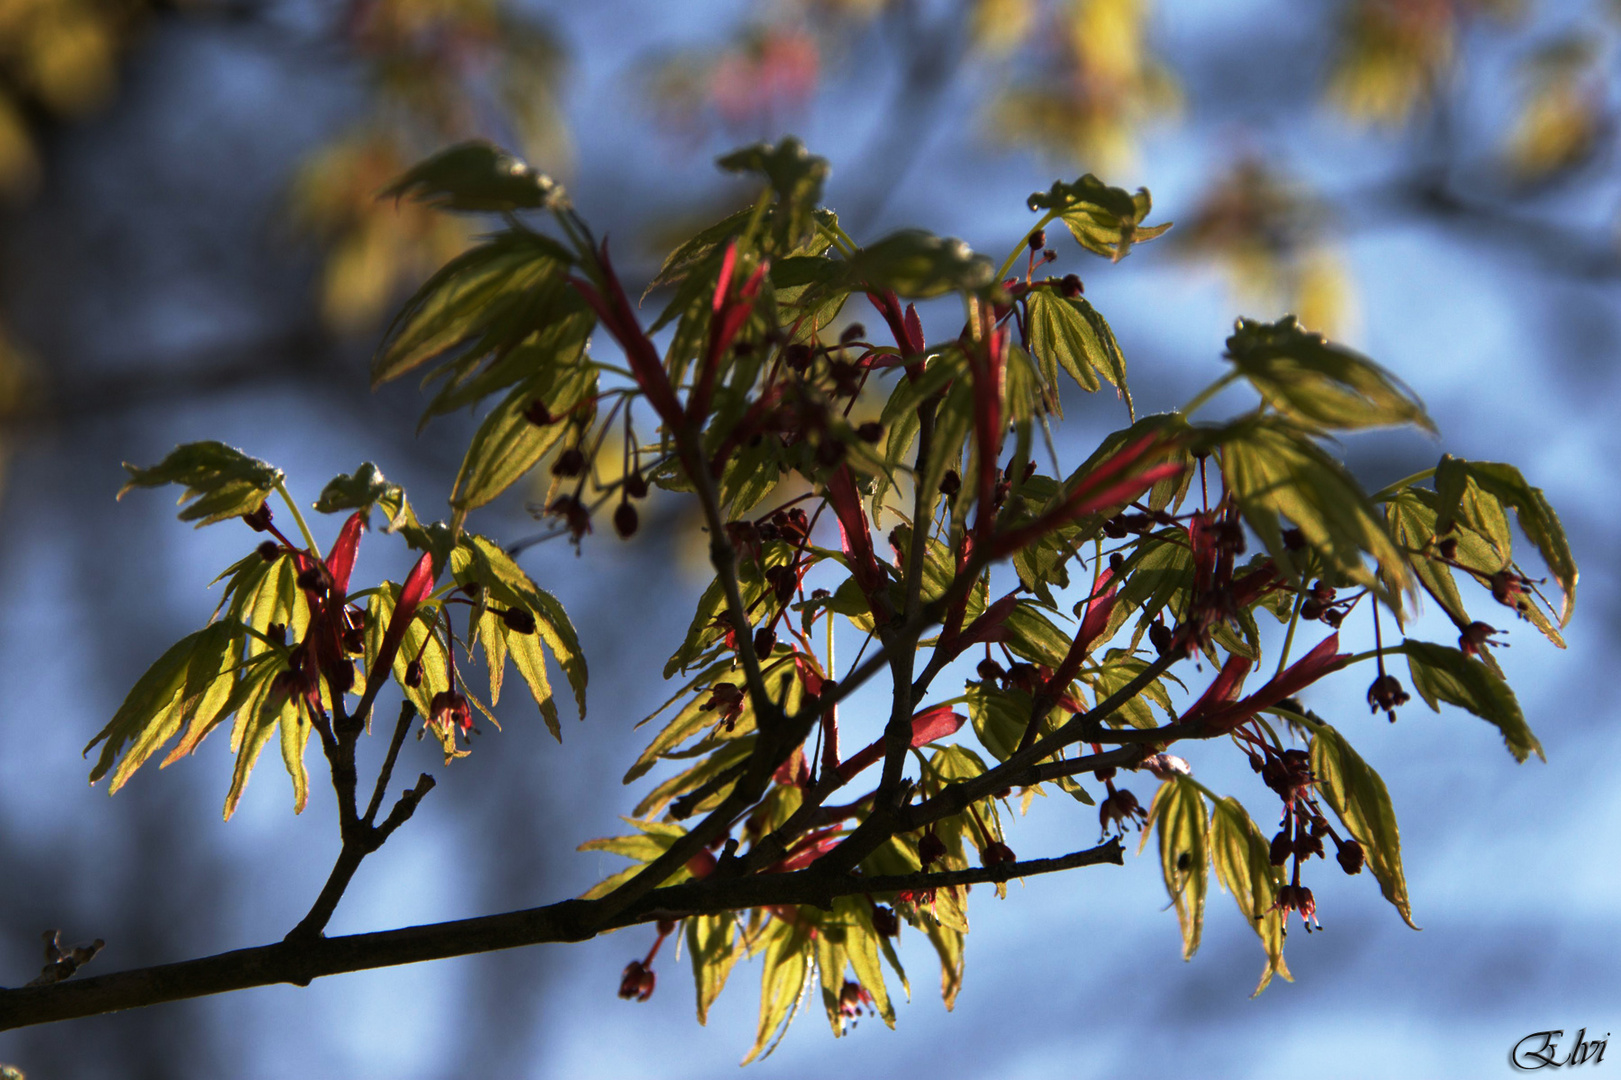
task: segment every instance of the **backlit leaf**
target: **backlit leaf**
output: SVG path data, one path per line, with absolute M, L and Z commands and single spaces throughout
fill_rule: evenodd
M 1176 909 L 1183 939 L 1184 960 L 1191 960 L 1200 942 L 1209 871 L 1208 835 L 1209 823 L 1203 794 L 1197 785 L 1180 776 L 1173 776 L 1162 784 L 1154 796 L 1144 828 L 1144 845 L 1150 827 L 1157 827 L 1159 851 L 1165 885 Z
M 814 212 L 821 199 L 823 186 L 831 171 L 826 159 L 810 154 L 799 139 L 787 136 L 774 146 L 763 142 L 731 152 L 717 159 L 717 165 L 726 172 L 751 172 L 764 176 L 776 196 L 773 231 L 779 247 L 790 249 L 800 247 L 817 226 Z
M 1283 956 L 1284 934 L 1284 915 L 1274 907 L 1280 880 L 1269 859 L 1269 845 L 1240 803 L 1231 796 L 1213 802 L 1208 833 L 1210 859 L 1219 881 L 1233 896 L 1245 920 L 1259 936 L 1267 955 L 1267 963 L 1254 994 L 1264 990 L 1276 974 L 1293 981 Z
M 371 365 L 371 379 L 374 387 L 412 370 L 459 345 L 478 339 L 470 348 L 470 362 L 493 349 L 512 349 L 541 327 L 556 298 L 564 295 L 565 282 L 572 260 L 566 250 L 548 238 L 530 232 L 508 231 L 494 236 L 448 263 L 417 291 L 392 322 Z
M 697 1013 L 700 1024 L 706 1024 L 709 1008 L 722 990 L 731 970 L 742 951 L 736 943 L 737 921 L 734 914 L 728 912 L 715 915 L 688 916 L 685 929 L 686 943 L 691 959 L 697 992 Z
M 320 513 L 334 513 L 357 510 L 365 511 L 368 517 L 373 507 L 379 509 L 388 520 L 385 531 L 390 531 L 408 510 L 403 487 L 386 480 L 381 470 L 373 462 L 365 462 L 352 474 L 340 475 L 327 484 L 313 507 Z
M 1460 511 L 1467 487 L 1466 481 L 1472 481 L 1482 492 L 1515 511 L 1516 519 L 1526 536 L 1538 549 L 1548 569 L 1558 582 L 1563 593 L 1563 601 L 1559 613 L 1559 626 L 1567 625 L 1572 613 L 1578 576 L 1578 571 L 1567 539 L 1557 516 L 1541 489 L 1530 486 L 1517 468 L 1503 463 L 1467 461 L 1445 454 L 1436 468 L 1435 485 L 1439 499 L 1437 528 L 1443 533 Z
M 957 238 L 943 238 L 921 230 L 905 230 L 891 234 L 857 251 L 851 262 L 851 274 L 870 287 L 893 290 L 902 299 L 924 299 L 952 292 L 976 292 L 992 284 L 995 269 L 986 257 L 975 254 L 967 244 Z
M 746 1064 L 765 1053 L 767 1057 L 776 1044 L 772 1040 L 791 1023 L 808 983 L 813 947 L 809 927 L 798 923 L 790 925 L 774 919 L 765 949 L 759 1019 L 755 1043 L 741 1063 Z
M 570 428 L 569 412 L 577 405 L 596 396 L 597 372 L 587 367 L 549 367 L 516 386 L 481 422 L 471 441 L 451 494 L 451 506 L 461 512 L 488 504 L 526 474 Z M 560 419 L 543 426 L 537 426 L 524 415 L 537 400 L 544 403 L 552 416 Z
M 1415 929 L 1401 861 L 1399 829 L 1386 787 L 1379 775 L 1360 758 L 1341 735 L 1327 724 L 1315 724 L 1310 749 L 1311 766 L 1320 792 L 1364 850 L 1367 865 L 1378 880 L 1383 894 L 1407 923 Z
M 1301 431 L 1273 418 L 1250 418 L 1234 424 L 1220 434 L 1223 473 L 1246 522 L 1257 532 L 1278 565 L 1298 577 L 1297 560 L 1283 542 L 1282 531 L 1292 524 L 1328 568 L 1351 582 L 1372 586 L 1391 609 L 1400 610 L 1400 594 L 1415 587 L 1412 572 L 1368 498 L 1348 472 Z M 1364 554 L 1372 556 L 1383 576 L 1380 581 L 1364 562 Z
M 1274 409 L 1296 420 L 1322 428 L 1355 429 L 1412 423 L 1435 435 L 1436 428 L 1413 393 L 1381 366 L 1300 326 L 1294 316 L 1287 316 L 1273 324 L 1239 318 L 1234 334 L 1228 338 L 1226 356 Z
M 222 711 L 235 685 L 237 660 L 242 641 L 241 631 L 231 622 L 217 622 L 182 639 L 162 655 L 136 683 L 110 721 L 85 748 L 86 754 L 100 742 L 103 750 L 88 779 L 94 784 L 116 766 L 108 793 L 116 792 L 151 755 L 190 724 L 208 729 L 225 715 Z
M 1072 183 L 1055 182 L 1048 192 L 1031 194 L 1026 205 L 1032 210 L 1048 210 L 1057 214 L 1083 248 L 1117 262 L 1125 256 L 1133 245 L 1158 237 L 1171 228 L 1169 223 L 1143 227 L 1142 222 L 1151 210 L 1151 198 L 1146 188 L 1140 188 L 1135 195 L 1106 185 L 1090 173 Z
M 1130 393 L 1126 381 L 1125 361 L 1110 326 L 1085 298 L 1066 298 L 1049 289 L 1034 289 L 1027 295 L 1030 347 L 1050 382 L 1055 376 L 1054 362 L 1061 366 L 1082 388 L 1090 392 L 1100 388 L 1099 375 L 1122 392 L 1130 415 L 1135 419 Z
M 381 192 L 381 197 L 409 198 L 443 210 L 484 213 L 547 208 L 567 203 L 562 188 L 548 177 L 537 172 L 519 158 L 485 141 L 468 141 L 446 149 L 413 167 Z
M 145 469 L 124 462 L 131 477 L 117 494 L 119 498 L 135 487 L 155 487 L 173 483 L 185 488 L 179 503 L 192 503 L 178 514 L 181 521 L 198 521 L 198 527 L 256 511 L 284 477 L 281 470 L 217 441 L 203 441 L 180 445 L 157 465 Z
M 924 930 L 939 957 L 941 966 L 941 987 L 942 999 L 948 1011 L 954 1008 L 955 1000 L 962 987 L 964 964 L 964 933 L 940 922 L 925 925 Z
M 576 632 L 560 602 L 554 596 L 538 587 L 499 546 L 482 536 L 464 535 L 451 557 L 451 569 L 459 583 L 478 583 L 486 589 L 488 601 L 504 607 L 526 609 L 536 620 L 537 634 L 521 634 L 507 630 L 505 639 L 509 655 L 528 685 L 554 737 L 560 738 L 556 707 L 547 676 L 542 643 L 562 670 L 572 690 L 581 720 L 585 718 L 588 669 Z
M 1406 653 L 1415 688 L 1432 710 L 1439 712 L 1439 702 L 1445 702 L 1462 708 L 1498 727 L 1511 753 L 1522 764 L 1533 753 L 1546 761 L 1542 747 L 1527 725 L 1514 693 L 1507 683 L 1479 660 L 1471 658 L 1458 649 L 1433 643 L 1406 640 L 1400 648 Z

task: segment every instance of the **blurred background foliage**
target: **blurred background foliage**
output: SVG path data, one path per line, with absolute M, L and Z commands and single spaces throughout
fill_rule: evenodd
M 467 223 L 376 195 L 411 162 L 456 139 L 489 137 L 566 183 L 598 228 L 610 229 L 629 284 L 651 281 L 669 244 L 739 205 L 738 183 L 691 165 L 742 142 L 798 131 L 836 162 L 832 201 L 855 236 L 905 224 L 941 227 L 929 212 L 981 213 L 996 163 L 1016 165 L 1018 194 L 983 230 L 1003 246 L 1017 235 L 1022 193 L 1090 169 L 1115 185 L 1146 184 L 1145 161 L 1178 161 L 1175 253 L 1226 283 L 1226 310 L 1266 318 L 1297 311 L 1307 326 L 1358 341 L 1374 274 L 1398 271 L 1351 255 L 1356 239 L 1400 222 L 1429 247 L 1461 237 L 1506 265 L 1533 267 L 1553 315 L 1517 309 L 1503 320 L 1541 342 L 1526 385 L 1564 376 L 1568 402 L 1601 401 L 1614 353 L 1613 283 L 1621 276 L 1621 201 L 1614 175 L 1621 5 L 1611 0 L 1225 0 L 711 0 L 690 4 L 503 0 L 0 0 L 0 451 L 26 493 L 0 542 L 11 572 L 2 620 L 8 677 L 26 684 L 0 711 L 7 739 L 52 738 L 69 760 L 63 771 L 0 762 L 9 822 L 0 816 L 0 859 L 25 887 L 0 899 L 18 941 L 74 914 L 111 943 L 102 964 L 128 966 L 260 941 L 262 928 L 239 913 L 280 893 L 248 897 L 186 850 L 186 822 L 208 818 L 219 800 L 167 774 L 132 787 L 114 817 L 102 798 L 61 820 L 109 830 L 102 839 L 19 810 L 51 783 L 83 793 L 77 751 L 130 683 L 196 591 L 193 548 L 154 569 L 175 540 L 167 512 L 113 511 L 118 459 L 160 453 L 182 437 L 260 438 L 291 453 L 325 439 L 316 467 L 341 452 L 442 479 L 460 454 L 460 431 L 434 429 L 413 443 L 407 394 L 365 398 L 365 360 L 393 306 L 476 235 Z M 487 757 L 502 772 L 459 797 L 443 792 L 444 832 L 425 822 L 398 858 L 474 860 L 483 911 L 566 894 L 564 859 L 508 842 L 538 820 L 570 842 L 595 833 L 573 821 L 585 776 L 624 765 L 615 728 L 564 776 L 537 788 L 522 752 Z M 23 1037 L 39 1075 L 234 1076 L 218 1048 L 247 1005 L 225 1002 Z M 541 959 L 493 957 L 460 992 L 469 1029 L 514 1076 L 531 1070 L 521 1032 L 543 987 L 525 982 Z M 84 696 L 32 684 L 23 655 L 62 634 L 82 643 L 95 662 L 74 675 Z M 278 855 L 312 863 L 280 883 L 300 912 L 326 868 L 305 849 L 322 822 L 285 823 L 276 805 Z M 585 562 L 623 594 L 640 598 L 672 553 L 649 538 L 640 563 Z M 581 627 L 617 664 L 641 653 L 643 629 L 607 612 Z M 209 98 L 248 93 L 275 100 L 242 129 L 213 122 Z M 198 842 L 221 868 L 253 833 L 251 805 L 231 836 Z M 396 890 L 442 898 L 449 886 L 419 869 Z M 1518 392 L 1500 407 L 1534 431 L 1534 395 Z M 1430 311 L 1398 310 L 1425 357 Z M 346 1033 L 354 1055 L 387 1060 L 387 1041 Z M 1185 297 L 1161 287 L 1143 307 L 1160 320 Z M 0 956 L 14 971 L 38 966 L 32 954 L 3 940 Z M 1576 511 L 1573 534 L 1603 537 L 1599 511 Z M 1472 369 L 1442 387 L 1486 395 L 1488 380 Z M 603 712 L 645 713 L 628 683 Z M 411 1075 L 461 1075 L 452 1052 Z M 84 1063 L 95 1040 L 111 1047 L 99 1073 Z M 1133 319 L 1110 312 L 1130 353 Z M 474 912 L 449 902 L 413 918 Z M 1223 31 L 1190 45 L 1187 24 Z M 658 617 L 684 626 L 683 601 Z M 837 153 L 810 136 L 838 132 Z M 667 1036 L 689 1034 L 684 1008 Z
M 560 103 L 569 60 L 550 13 L 506 0 L 353 0 L 317 8 L 268 0 L 0 0 L 0 198 L 20 206 L 41 188 L 50 132 L 112 105 L 124 59 L 157 19 L 213 19 L 274 24 L 293 8 L 299 48 L 337 51 L 363 88 L 364 105 L 344 128 L 302 156 L 285 184 L 284 219 L 322 252 L 314 296 L 325 327 L 346 335 L 372 334 L 395 302 L 473 239 L 464 222 L 376 196 L 389 180 L 437 147 L 472 136 L 492 137 L 566 182 L 573 166 L 572 138 Z M 1142 139 L 1176 123 L 1184 103 L 1178 72 L 1155 48 L 1155 19 L 1174 16 L 1176 4 L 1139 0 L 751 0 L 697 44 L 648 46 L 635 74 L 660 137 L 688 151 L 709 151 L 740 139 L 772 137 L 805 116 L 817 103 L 870 78 L 875 55 L 903 74 L 892 105 L 892 136 L 954 81 L 977 88 L 977 125 L 987 150 L 1033 150 L 1054 169 L 1093 171 L 1118 183 L 1129 180 Z M 1612 154 L 1615 52 L 1620 5 L 1595 2 L 1554 30 L 1531 30 L 1527 0 L 1341 0 L 1333 4 L 1317 82 L 1322 104 L 1352 123 L 1418 133 L 1445 127 L 1446 98 L 1469 92 L 1467 40 L 1483 34 L 1513 35 L 1519 73 L 1500 123 L 1477 146 L 1455 146 L 1451 161 L 1473 170 L 1473 190 L 1511 201 L 1516 192 L 1566 184 Z M 1301 314 L 1306 324 L 1332 334 L 1350 328 L 1356 288 L 1335 251 L 1332 207 L 1281 159 L 1266 160 L 1239 137 L 1226 167 L 1213 170 L 1194 217 L 1182 221 L 1180 251 L 1221 268 L 1246 304 Z M 0 416 L 26 409 L 38 381 L 26 347 L 0 323 Z M 880 191 L 854 201 L 868 217 L 878 213 L 886 196 Z M 691 222 L 649 223 L 662 238 Z M 874 140 L 872 157 L 906 156 L 884 153 L 883 133 Z

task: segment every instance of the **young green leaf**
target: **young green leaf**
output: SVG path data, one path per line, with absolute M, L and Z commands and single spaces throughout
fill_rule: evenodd
M 784 253 L 803 244 L 816 227 L 815 208 L 821 199 L 823 186 L 831 171 L 826 159 L 810 154 L 799 139 L 788 135 L 775 146 L 762 142 L 731 152 L 717 159 L 718 168 L 731 173 L 749 172 L 764 176 L 775 195 L 774 232 L 779 250 Z
M 231 737 L 236 758 L 223 812 L 226 821 L 232 817 L 259 756 L 273 734 L 282 731 L 285 762 L 294 785 L 295 813 L 301 812 L 307 799 L 308 783 L 302 762 L 302 748 L 308 734 L 308 722 L 303 717 L 299 700 L 275 684 L 283 666 L 275 662 L 262 662 L 245 674 L 236 711 L 237 720 Z
M 1579 572 L 1559 519 L 1540 488 L 1531 487 L 1517 468 L 1503 463 L 1468 461 L 1444 454 L 1435 472 L 1435 485 L 1439 500 L 1437 529 L 1444 535 L 1459 513 L 1467 488 L 1466 481 L 1472 481 L 1482 492 L 1514 510 L 1521 529 L 1538 549 L 1548 569 L 1559 583 L 1563 596 L 1559 617 L 1560 628 L 1567 625 L 1572 613 Z
M 1228 338 L 1226 356 L 1275 410 L 1295 420 L 1315 427 L 1347 429 L 1413 424 L 1435 435 L 1437 430 L 1418 400 L 1395 376 L 1370 360 L 1301 327 L 1292 315 L 1270 324 L 1239 318 L 1234 334 Z
M 1176 909 L 1182 934 L 1185 960 L 1191 960 L 1200 943 L 1209 872 L 1209 821 L 1201 788 L 1184 777 L 1172 776 L 1163 783 L 1154 796 L 1143 832 L 1143 845 L 1147 844 L 1148 830 L 1157 826 L 1159 851 L 1165 885 Z
M 520 479 L 562 438 L 572 424 L 567 415 L 577 406 L 595 397 L 597 384 L 596 371 L 583 367 L 550 367 L 521 382 L 484 418 L 472 439 L 460 469 L 449 501 L 454 509 L 464 512 L 488 504 Z M 559 419 L 539 427 L 528 416 L 536 402 L 544 402 L 550 415 Z M 583 348 L 583 337 L 576 345 Z
M 1415 688 L 1433 711 L 1439 712 L 1439 703 L 1443 701 L 1464 709 L 1490 722 L 1499 729 L 1508 748 L 1518 762 L 1523 762 L 1533 753 L 1545 761 L 1546 757 L 1540 743 L 1529 729 L 1512 688 L 1484 664 L 1453 647 L 1405 639 L 1400 649 L 1406 653 Z
M 1171 227 L 1170 223 L 1144 227 L 1141 223 L 1151 210 L 1151 197 L 1146 188 L 1140 188 L 1135 195 L 1107 185 L 1090 173 L 1072 183 L 1055 182 L 1047 193 L 1033 193 L 1027 200 L 1029 210 L 1049 210 L 1061 218 L 1081 247 L 1117 262 L 1126 255 L 1134 244 L 1150 240 L 1162 235 Z
M 834 901 L 834 913 L 846 926 L 846 946 L 849 962 L 858 983 L 872 995 L 874 1008 L 890 1029 L 895 1027 L 895 1010 L 888 993 L 879 956 L 883 938 L 873 927 L 871 902 L 863 897 L 846 896 Z
M 1126 380 L 1125 361 L 1111 328 L 1091 304 L 1083 298 L 1066 298 L 1049 289 L 1033 289 L 1027 296 L 1030 348 L 1056 393 L 1056 364 L 1061 365 L 1082 389 L 1092 392 L 1099 389 L 1098 375 L 1113 384 L 1124 397 L 1130 418 L 1135 420 L 1134 408 Z
M 1334 574 L 1375 589 L 1388 607 L 1400 611 L 1402 594 L 1414 589 L 1414 573 L 1369 500 L 1353 477 L 1303 432 L 1276 418 L 1263 417 L 1241 420 L 1219 433 L 1223 473 L 1246 522 L 1257 532 L 1279 566 L 1298 575 L 1298 559 L 1283 543 L 1282 532 L 1292 522 L 1308 545 Z M 1364 553 L 1373 557 L 1382 576 L 1378 578 L 1363 562 Z
M 556 706 L 547 677 L 542 643 L 562 670 L 572 690 L 581 719 L 585 717 L 585 696 L 588 679 L 587 665 L 576 632 L 559 600 L 537 586 L 498 545 L 482 536 L 464 535 L 451 555 L 451 569 L 458 583 L 483 585 L 489 601 L 507 608 L 525 609 L 535 618 L 536 634 L 523 634 L 508 630 L 505 635 L 508 652 L 528 686 L 553 736 L 561 739 Z
M 454 145 L 414 166 L 382 191 L 380 197 L 409 198 L 441 210 L 481 213 L 513 212 L 517 210 L 546 209 L 568 203 L 562 188 L 545 175 L 536 172 L 522 160 L 488 142 L 477 140 Z
M 1377 773 L 1363 761 L 1336 730 L 1327 724 L 1314 725 L 1310 749 L 1311 766 L 1319 789 L 1351 834 L 1363 846 L 1368 866 L 1379 882 L 1382 893 L 1409 926 L 1419 929 L 1413 921 L 1401 860 L 1399 830 L 1386 787 Z
M 383 531 L 392 531 L 408 512 L 408 504 L 402 487 L 386 480 L 381 470 L 373 462 L 364 462 L 354 473 L 337 476 L 325 486 L 313 507 L 320 513 L 335 513 L 358 510 L 364 511 L 368 518 L 373 507 L 382 511 L 388 522 Z
M 105 745 L 88 778 L 93 785 L 118 763 L 109 787 L 109 794 L 116 792 L 150 756 L 189 725 L 206 731 L 227 715 L 223 710 L 235 687 L 239 654 L 244 636 L 238 624 L 222 620 L 183 638 L 162 655 L 135 684 L 109 723 L 85 747 L 86 754 L 99 743 Z M 187 740 L 193 746 L 201 734 Z
M 902 230 L 857 251 L 851 262 L 851 273 L 870 288 L 893 290 L 902 299 L 925 299 L 951 292 L 976 292 L 993 284 L 994 268 L 988 259 L 973 252 L 965 242 L 955 238 L 943 238 L 921 230 Z
M 179 503 L 193 503 L 178 514 L 181 521 L 198 521 L 198 527 L 256 511 L 284 478 L 282 471 L 237 449 L 216 441 L 203 441 L 179 445 L 160 463 L 146 469 L 124 462 L 131 477 L 117 494 L 118 499 L 135 487 L 157 487 L 172 483 L 182 485 L 184 490 Z
M 706 1024 L 709 1009 L 724 987 L 729 973 L 742 952 L 736 941 L 738 920 L 731 912 L 714 915 L 689 916 L 686 920 L 685 934 L 697 989 L 697 1013 L 700 1024 Z
M 1231 796 L 1213 802 L 1209 822 L 1208 839 L 1210 858 L 1220 884 L 1232 894 L 1245 920 L 1258 934 L 1267 955 L 1267 964 L 1252 997 L 1266 989 L 1275 974 L 1293 982 L 1283 955 L 1284 938 L 1284 915 L 1275 905 L 1279 882 L 1277 873 L 1270 863 L 1268 844 L 1241 804 Z
M 927 922 L 923 928 L 939 957 L 941 966 L 941 987 L 942 999 L 948 1011 L 953 1009 L 956 998 L 962 987 L 964 964 L 964 932 L 941 922 Z M 951 890 L 939 890 L 942 896 Z
M 811 973 L 811 960 L 814 949 L 809 927 L 796 922 L 792 925 L 773 919 L 765 951 L 759 1019 L 755 1043 L 741 1063 L 746 1064 L 763 1054 L 768 1056 L 775 1047 L 773 1036 L 786 1031 L 801 1001 Z
M 470 342 L 463 373 L 487 353 L 515 348 L 530 334 L 550 324 L 557 306 L 579 306 L 564 286 L 574 259 L 553 240 L 532 232 L 511 230 L 497 234 L 448 263 L 424 284 L 394 318 L 371 364 L 373 388 L 404 374 L 466 342 Z

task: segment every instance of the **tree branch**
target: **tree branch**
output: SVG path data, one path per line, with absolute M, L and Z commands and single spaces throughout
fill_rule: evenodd
M 786 904 L 828 907 L 838 896 L 887 893 L 1002 881 L 1100 864 L 1123 864 L 1123 849 L 1117 839 L 1093 848 L 1059 857 L 947 872 L 870 877 L 827 873 L 815 867 L 802 871 L 723 880 L 707 879 L 654 890 L 617 913 L 604 916 L 606 900 L 570 900 L 548 906 L 488 916 L 344 937 L 294 940 L 187 961 L 42 986 L 0 990 L 0 1031 L 280 983 L 304 985 L 319 977 L 552 942 L 583 941 L 605 930 L 664 919 Z

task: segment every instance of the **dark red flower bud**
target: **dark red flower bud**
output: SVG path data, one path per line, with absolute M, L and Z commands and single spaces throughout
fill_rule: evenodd
M 756 632 L 753 640 L 755 652 L 758 657 L 769 657 L 774 649 L 777 639 L 775 631 L 766 626 L 762 626 Z
M 783 351 L 783 357 L 786 363 L 796 371 L 803 371 L 812 361 L 814 354 L 810 346 L 802 343 L 788 345 Z
M 1068 274 L 1061 280 L 1061 289 L 1065 297 L 1074 298 L 1083 294 L 1084 290 L 1082 283 L 1078 276 L 1074 274 Z
M 1121 789 L 1111 793 L 1100 805 L 1099 810 L 1100 825 L 1105 836 L 1112 825 L 1123 835 L 1129 825 L 1146 823 L 1147 814 L 1131 791 L 1125 789 Z
M 1439 542 L 1437 546 L 1437 550 L 1441 557 L 1448 560 L 1455 559 L 1457 553 L 1458 541 L 1456 537 L 1447 537 Z
M 876 421 L 870 421 L 857 426 L 856 433 L 861 440 L 870 444 L 876 444 L 884 437 L 884 429 L 882 424 Z
M 257 546 L 256 551 L 265 562 L 272 562 L 279 558 L 282 550 L 278 542 L 267 540 Z
M 935 862 L 944 857 L 947 852 L 945 844 L 931 829 L 924 832 L 918 843 L 918 852 L 922 868 L 927 869 Z
M 1029 235 L 1028 242 L 1030 250 L 1035 251 L 1039 251 L 1045 248 L 1047 239 L 1045 229 L 1038 228 Z
M 1353 875 L 1359 874 L 1365 864 L 1365 852 L 1358 841 L 1352 839 L 1338 844 L 1336 858 L 1338 862 L 1346 874 Z
M 671 919 L 661 919 L 656 922 L 656 927 L 657 931 L 661 937 L 667 936 L 675 930 L 676 926 L 676 921 Z
M 1285 550 L 1298 551 L 1306 548 L 1306 541 L 1300 529 L 1296 528 L 1290 528 L 1282 531 L 1282 542 Z
M 616 509 L 613 519 L 615 530 L 621 538 L 628 539 L 636 533 L 639 525 L 639 515 L 634 506 L 627 502 L 622 502 Z
M 342 633 L 342 645 L 345 652 L 349 654 L 358 654 L 364 652 L 364 632 L 362 628 L 351 627 L 345 629 Z
M 1483 622 L 1476 621 L 1465 627 L 1460 635 L 1460 649 L 1467 655 L 1484 656 L 1484 646 L 1504 647 L 1506 643 L 1492 640 L 1491 635 L 1500 632 Z
M 871 993 L 858 983 L 846 979 L 841 989 L 839 997 L 839 1012 L 842 1018 L 852 1020 L 864 1014 L 869 1015 L 873 1012 L 874 1004 Z
M 1499 603 L 1516 609 L 1521 612 L 1527 610 L 1526 587 L 1531 580 L 1505 569 L 1491 576 L 1490 586 L 1493 597 Z
M 302 590 L 319 593 L 324 593 L 329 585 L 329 577 L 324 567 L 318 564 L 305 569 L 297 575 L 296 584 Z
M 874 931 L 884 938 L 893 938 L 898 936 L 899 930 L 899 918 L 893 908 L 886 905 L 875 905 L 872 915 L 872 920 Z
M 947 470 L 939 484 L 939 492 L 949 498 L 954 497 L 959 491 L 961 487 L 961 480 L 955 470 Z
M 421 686 L 424 675 L 423 665 L 420 659 L 411 661 L 407 666 L 404 677 L 405 685 L 410 688 L 417 688 Z
M 1157 621 L 1150 625 L 1149 633 L 1150 641 L 1159 656 L 1165 656 L 1172 650 L 1174 643 L 1174 633 L 1170 627 L 1161 621 Z
M 1113 779 L 1117 774 L 1117 769 L 1113 766 L 1105 766 L 1094 770 L 1094 775 L 1097 781 L 1105 783 Z
M 817 444 L 814 455 L 817 462 L 826 467 L 832 467 L 842 461 L 846 453 L 846 447 L 841 441 L 831 438 L 825 438 Z
M 287 638 L 287 625 L 280 623 L 270 623 L 266 629 L 266 635 L 281 644 L 285 646 Z
M 548 426 L 556 422 L 544 401 L 537 398 L 530 403 L 524 410 L 523 415 L 528 422 L 539 427 Z
M 864 338 L 866 333 L 864 326 L 860 323 L 851 323 L 842 332 L 839 339 L 840 345 L 848 345 Z
M 242 515 L 242 519 L 255 531 L 263 532 L 269 530 L 273 517 L 272 510 L 267 502 L 262 502 L 258 508 Z
M 552 466 L 552 474 L 562 477 L 571 477 L 578 476 L 585 468 L 585 459 L 583 453 L 576 447 L 570 447 L 562 452 Z
M 500 617 L 508 629 L 522 635 L 530 635 L 536 633 L 537 625 L 534 615 L 528 610 L 523 608 L 510 608 L 500 612 Z
M 466 697 L 454 690 L 446 690 L 435 694 L 430 703 L 430 722 L 443 730 L 448 730 L 453 724 L 464 732 L 472 727 L 471 709 Z
M 1103 524 L 1104 535 L 1112 539 L 1120 539 L 1128 535 L 1128 529 L 1123 519 L 1118 516 L 1106 520 Z
M 1294 849 L 1293 839 L 1289 827 L 1286 826 L 1272 838 L 1269 848 L 1269 860 L 1272 866 L 1281 866 L 1289 859 Z
M 1315 621 L 1321 619 L 1325 611 L 1324 606 L 1316 599 L 1308 597 L 1302 604 L 1300 610 L 1301 617 L 1306 620 Z
M 649 489 L 646 481 L 638 471 L 633 471 L 625 475 L 623 486 L 623 490 L 628 497 L 636 499 L 646 498 Z
M 981 850 L 980 854 L 982 865 L 989 867 L 1004 863 L 1016 862 L 1016 856 L 1009 846 L 999 841 L 993 841 Z
M 646 1001 L 652 996 L 656 983 L 655 973 L 640 960 L 633 960 L 624 969 L 618 995 L 622 999 L 629 1000 Z
M 1375 679 L 1368 689 L 1367 696 L 1371 712 L 1386 711 L 1392 723 L 1396 720 L 1394 709 L 1410 700 L 1401 683 L 1395 676 L 1384 674 Z
M 557 498 L 547 510 L 546 514 L 563 517 L 576 545 L 583 535 L 591 533 L 590 512 L 575 496 L 564 495 Z
M 1000 682 L 1005 674 L 1003 668 L 993 659 L 986 657 L 980 661 L 977 667 L 977 672 L 983 682 Z

